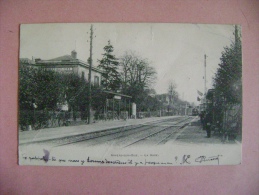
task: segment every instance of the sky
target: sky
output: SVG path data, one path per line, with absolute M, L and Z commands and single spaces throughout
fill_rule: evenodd
M 153 87 L 158 94 L 167 93 L 169 83 L 173 81 L 177 85 L 176 89 L 181 99 L 198 104 L 197 100 L 198 90 L 204 93 L 204 76 L 205 72 L 204 65 L 204 55 L 207 54 L 206 65 L 206 76 L 207 80 L 206 85 L 207 89 L 211 88 L 213 79 L 219 64 L 222 51 L 234 41 L 234 25 L 198 24 L 184 24 L 162 23 L 93 23 L 94 34 L 93 45 L 93 65 L 98 66 L 97 60 L 102 58 L 104 52 L 103 47 L 110 41 L 114 48 L 114 55 L 119 59 L 126 51 L 131 51 L 142 57 L 147 59 L 157 72 L 157 79 Z M 20 36 L 20 58 L 40 58 L 46 60 L 65 55 L 70 55 L 72 50 L 76 50 L 78 59 L 86 61 L 90 55 L 90 23 L 64 23 L 60 24 L 25 24 L 21 25 Z

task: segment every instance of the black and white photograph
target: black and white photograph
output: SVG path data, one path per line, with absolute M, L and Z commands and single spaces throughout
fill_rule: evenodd
M 242 148 L 242 41 L 241 26 L 236 24 L 223 25 L 218 24 L 138 23 L 48 23 L 44 24 L 20 24 L 19 74 L 18 99 L 19 165 L 59 166 L 190 166 L 213 165 L 234 165 L 241 164 Z

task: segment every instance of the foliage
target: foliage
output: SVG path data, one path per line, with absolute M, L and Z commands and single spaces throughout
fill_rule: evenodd
M 23 126 L 31 124 L 41 123 L 43 119 L 44 120 L 48 120 L 48 116 L 46 114 L 49 110 L 53 110 L 57 109 L 57 103 L 59 102 L 60 86 L 59 74 L 55 72 L 47 70 L 42 69 L 38 69 L 21 65 L 19 69 L 19 109 L 20 107 L 19 114 L 19 123 Z M 38 110 L 42 111 L 40 115 L 36 114 Z
M 97 114 L 98 114 L 102 113 L 105 106 L 106 100 L 106 95 L 102 90 L 101 88 L 96 86 L 92 86 L 92 107 L 94 111 L 95 109 L 96 113 Z
M 82 115 L 80 116 L 86 120 L 87 115 L 88 95 L 88 82 L 83 78 L 74 73 L 66 73 L 66 74 L 44 69 L 32 68 L 27 66 L 21 65 L 19 69 L 19 94 L 20 124 L 25 125 L 31 124 L 35 123 L 36 117 L 38 121 L 43 117 L 38 117 L 34 114 L 40 111 L 44 111 L 44 113 L 50 111 L 56 111 L 60 109 L 58 105 L 68 105 L 69 109 L 68 111 L 74 111 L 72 112 L 80 111 Z M 105 103 L 105 95 L 101 91 L 100 87 L 94 86 L 92 84 L 92 108 L 100 113 Z
M 138 56 L 132 52 L 126 52 L 122 57 L 120 63 L 120 64 L 122 68 L 121 74 L 123 86 L 125 88 L 132 85 L 138 85 L 138 87 L 145 88 L 151 88 L 152 84 L 154 84 L 156 80 L 156 70 L 151 66 L 149 61 Z
M 179 96 L 177 91 L 176 90 L 177 85 L 176 84 L 174 81 L 170 81 L 168 88 L 169 104 L 170 105 L 176 103 L 178 99 L 178 95 Z
M 19 105 L 20 109 L 25 110 L 30 109 L 28 110 L 33 109 L 33 105 L 34 97 L 33 99 L 36 89 L 35 81 L 36 75 L 36 70 L 33 68 L 21 66 L 19 69 Z
M 60 77 L 61 83 L 60 87 L 63 89 L 61 94 L 60 95 L 64 97 L 65 97 L 65 101 L 69 104 L 71 109 L 73 109 L 73 111 L 85 111 L 88 99 L 87 101 L 88 82 L 82 78 L 81 78 L 76 74 L 72 73 L 70 74 L 61 74 Z
M 242 64 L 242 54 L 241 39 L 238 33 L 237 27 L 235 27 L 235 42 L 230 45 L 229 47 L 225 47 L 221 57 L 220 59 L 221 61 L 219 65 L 219 67 L 216 74 L 215 73 L 214 83 L 215 93 L 219 101 L 223 99 L 227 103 L 233 104 L 240 103 L 241 103 L 242 99 Z
M 20 67 L 19 72 L 19 83 L 20 81 L 19 90 L 19 103 L 20 109 L 27 110 L 25 109 L 31 110 L 36 107 L 41 110 L 45 109 L 49 109 L 50 110 L 55 109 L 58 102 L 59 90 L 59 85 L 58 74 L 55 72 L 42 69 L 37 69 L 29 67 Z
M 117 58 L 111 53 L 114 51 L 113 47 L 110 43 L 110 41 L 108 41 L 108 46 L 107 44 L 104 48 L 105 53 L 103 54 L 103 58 L 97 62 L 101 63 L 97 67 L 104 71 L 103 72 L 102 76 L 102 80 L 101 82 L 103 87 L 107 90 L 115 91 L 119 89 L 121 84 L 120 75 L 118 71 L 118 69 L 119 63 Z
M 227 119 L 230 115 L 228 117 L 227 113 L 237 106 L 241 107 L 242 103 L 242 53 L 241 38 L 237 26 L 235 26 L 235 30 L 234 34 L 235 36 L 235 40 L 229 47 L 225 47 L 221 57 L 219 67 L 215 75 L 214 79 L 214 83 L 213 106 L 208 106 L 208 110 L 213 108 L 213 110 L 215 117 L 214 121 L 218 121 L 222 126 L 223 122 L 225 127 L 224 131 L 227 131 L 229 124 L 227 124 Z M 237 116 L 231 123 L 240 124 L 242 120 L 241 112 L 238 112 Z M 238 131 L 241 130 L 241 126 L 238 126 Z M 211 99 L 208 94 L 208 99 Z
M 57 108 L 57 106 L 59 95 L 59 84 L 58 73 L 53 71 L 41 69 L 37 69 L 34 80 L 35 82 L 35 89 L 33 98 L 34 98 L 36 106 L 37 106 L 39 110 L 43 110 L 45 109 L 49 110 L 53 110 Z
M 122 57 L 120 60 L 121 69 L 122 87 L 122 92 L 125 94 L 132 96 L 132 101 L 136 103 L 138 105 L 137 108 L 138 111 L 143 111 L 152 110 L 155 108 L 154 107 L 150 105 L 152 104 L 147 102 L 147 100 L 150 102 L 155 101 L 153 105 L 158 105 L 157 101 L 153 96 L 155 92 L 152 89 L 152 84 L 155 82 L 156 78 L 156 73 L 155 69 L 151 66 L 147 59 L 143 59 L 139 57 L 132 52 L 126 52 Z

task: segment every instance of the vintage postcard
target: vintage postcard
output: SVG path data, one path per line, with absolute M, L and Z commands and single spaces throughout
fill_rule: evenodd
M 235 165 L 241 163 L 242 133 L 242 44 L 241 25 L 194 24 L 150 23 L 82 23 L 60 24 L 21 24 L 20 30 L 19 83 L 19 126 L 19 165 L 67 166 L 185 166 L 208 165 Z

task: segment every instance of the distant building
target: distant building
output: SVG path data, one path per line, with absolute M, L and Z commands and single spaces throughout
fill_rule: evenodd
M 162 94 L 156 95 L 157 99 L 165 105 L 171 105 L 175 102 L 173 102 L 173 97 L 170 95 L 166 93 L 164 94 Z
M 173 107 L 173 103 L 172 98 L 168 95 L 170 94 L 164 93 L 166 94 L 162 94 L 156 95 L 157 99 L 161 102 L 163 106 L 163 110 L 170 111 L 172 111 Z
M 46 69 L 55 71 L 66 74 L 69 73 L 74 73 L 87 80 L 88 80 L 89 68 L 89 64 L 85 62 L 78 59 L 77 58 L 77 51 L 73 50 L 70 55 L 66 55 L 51 59 L 50 60 L 34 59 L 31 60 L 27 58 L 20 58 L 20 65 Z M 101 78 L 102 72 L 101 70 L 95 67 L 92 67 L 91 78 L 91 83 L 94 83 L 94 85 L 99 86 L 101 82 Z
M 19 64 L 22 66 L 34 67 L 35 66 L 35 62 L 32 58 L 32 60 L 28 58 L 20 58 L 19 60 Z

